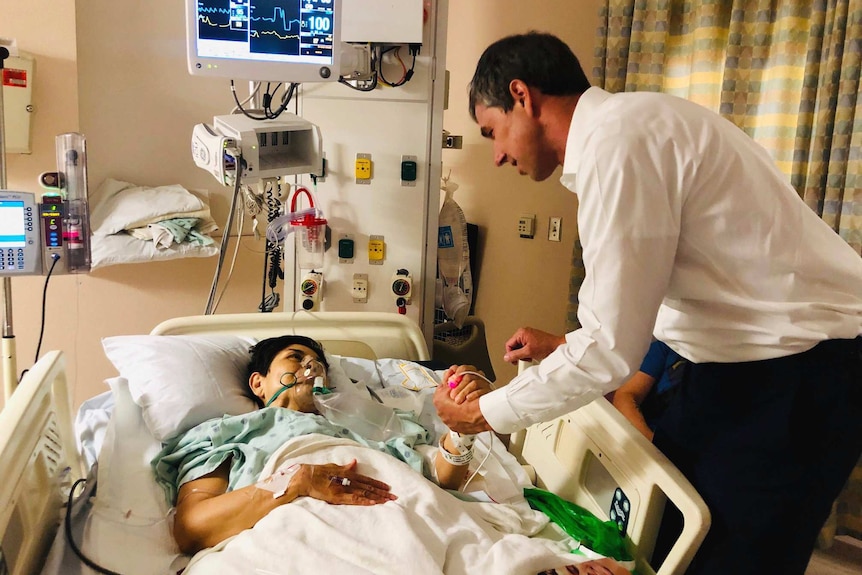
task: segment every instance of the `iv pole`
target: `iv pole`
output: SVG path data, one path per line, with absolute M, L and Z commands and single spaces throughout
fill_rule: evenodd
M 2 335 L 2 365 L 4 388 L 4 397 L 7 402 L 17 386 L 17 369 L 15 347 L 15 339 L 12 323 L 12 301 L 11 280 L 10 276 L 3 276 L 2 281 L 2 293 L 4 304 Z M 7 185 L 6 165 L 5 126 L 4 106 L 2 85 L 0 85 L 0 190 L 5 190 Z M 4 62 L 10 55 L 9 49 L 0 45 L 0 75 L 4 67 Z

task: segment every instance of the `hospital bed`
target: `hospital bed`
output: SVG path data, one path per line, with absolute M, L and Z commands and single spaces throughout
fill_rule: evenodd
M 636 559 L 638 574 L 683 574 L 709 528 L 709 513 L 703 501 L 675 467 L 604 399 L 598 399 L 585 407 L 553 421 L 537 425 L 511 438 L 509 449 L 530 473 L 535 484 L 582 506 L 604 520 L 618 516 L 621 495 L 626 501 L 626 539 Z M 73 435 L 72 415 L 62 353 L 54 351 L 48 353 L 28 372 L 0 415 L 0 467 L 4 476 L 0 486 L 0 524 L 2 559 L 0 573 L 39 574 L 59 526 L 70 484 L 87 473 Z M 419 328 L 403 316 L 386 313 L 303 313 L 214 315 L 172 319 L 157 326 L 149 335 L 160 336 L 220 335 L 256 339 L 289 333 L 306 335 L 322 342 L 329 353 L 369 360 L 380 358 L 429 359 L 426 343 Z M 681 532 L 661 565 L 651 566 L 658 526 L 668 500 L 679 510 L 685 522 Z M 136 483 L 140 478 L 111 478 L 115 485 L 98 485 L 96 501 L 105 493 Z M 126 446 L 126 451 L 144 449 L 122 428 L 113 432 L 124 437 L 115 444 Z M 122 457 L 119 453 L 105 454 L 111 448 L 107 437 L 99 459 Z M 126 540 L 130 555 L 135 548 L 146 549 L 146 545 Z

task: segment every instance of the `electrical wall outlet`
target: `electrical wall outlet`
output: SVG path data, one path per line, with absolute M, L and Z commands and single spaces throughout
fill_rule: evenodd
M 353 275 L 352 286 L 352 295 L 354 303 L 367 303 L 368 293 L 368 274 L 358 273 Z
M 550 241 L 561 242 L 561 217 L 550 217 L 549 222 L 548 240 Z
M 527 215 L 523 214 L 519 216 L 518 225 L 518 233 L 520 237 L 530 239 L 534 238 L 535 230 L 535 215 Z

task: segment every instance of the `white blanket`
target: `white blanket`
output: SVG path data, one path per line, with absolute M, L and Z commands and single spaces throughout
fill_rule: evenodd
M 330 504 L 306 497 L 278 507 L 249 530 L 195 556 L 184 575 L 219 574 L 341 573 L 379 575 L 469 574 L 522 575 L 577 562 L 578 558 L 551 541 L 530 537 L 546 525 L 547 517 L 530 509 L 526 502 L 504 504 L 464 502 L 426 479 L 395 458 L 346 440 L 316 435 L 310 435 L 290 440 L 271 458 L 260 478 L 267 477 L 281 466 L 296 462 L 347 464 L 354 458 L 359 462 L 357 471 L 389 483 L 398 500 L 368 507 Z

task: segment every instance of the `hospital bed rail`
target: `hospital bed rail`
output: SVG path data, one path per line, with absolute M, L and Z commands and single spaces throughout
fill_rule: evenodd
M 38 572 L 58 528 L 62 508 L 66 503 L 65 496 L 74 481 L 84 476 L 84 466 L 75 444 L 71 401 L 65 371 L 65 359 L 60 351 L 52 351 L 45 354 L 25 375 L 0 414 L 0 468 L 3 477 L 0 483 L 0 572 L 21 575 Z
M 629 502 L 630 509 L 626 523 L 627 543 L 637 562 L 637 572 L 641 575 L 683 575 L 710 528 L 711 520 L 710 512 L 704 501 L 683 474 L 604 397 L 599 397 L 588 404 L 568 414 L 550 421 L 536 424 L 511 436 L 508 450 L 526 466 L 531 477 L 536 477 L 535 484 L 581 506 L 604 520 L 610 520 L 618 488 Z M 683 527 L 656 571 L 652 563 L 660 524 L 668 502 L 676 507 L 683 517 Z M 519 365 L 519 373 L 533 364 L 521 361 Z

